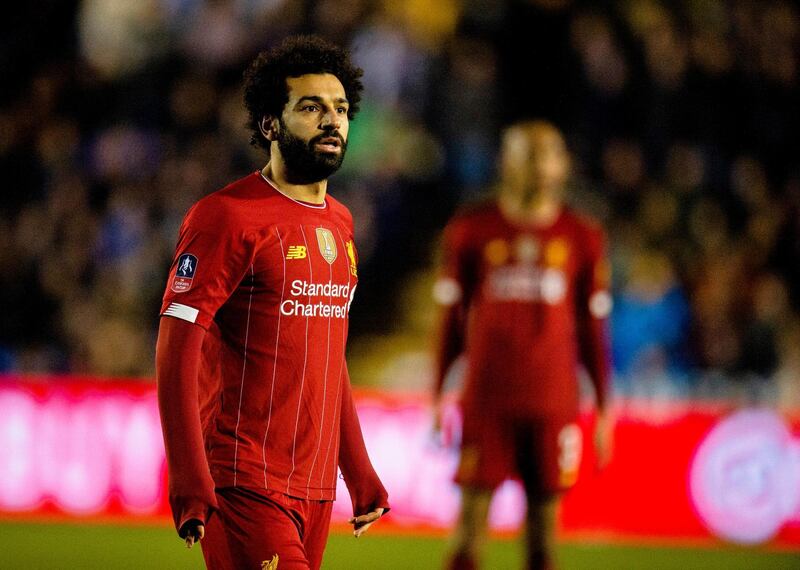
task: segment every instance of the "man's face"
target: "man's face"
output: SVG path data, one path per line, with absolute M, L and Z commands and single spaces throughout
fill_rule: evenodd
M 549 196 L 557 196 L 567 178 L 570 164 L 569 155 L 563 138 L 558 130 L 550 124 L 541 122 L 534 122 L 527 124 L 513 127 L 505 134 L 502 156 L 502 166 L 504 181 L 510 190 L 528 195 Z
M 345 156 L 349 128 L 348 111 L 349 106 L 343 86 L 336 76 L 329 74 L 309 74 L 298 77 L 287 78 L 289 99 L 278 122 L 277 143 L 287 168 L 287 174 L 293 183 L 310 183 L 324 180 L 338 170 Z

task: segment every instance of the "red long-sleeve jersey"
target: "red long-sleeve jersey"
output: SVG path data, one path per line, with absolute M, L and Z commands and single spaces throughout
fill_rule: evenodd
M 192 496 L 191 486 L 209 473 L 216 487 L 240 486 L 277 491 L 297 498 L 333 501 L 339 465 L 356 502 L 363 508 L 388 507 L 386 493 L 369 462 L 352 400 L 345 356 L 349 309 L 357 283 L 357 252 L 354 244 L 352 218 L 344 206 L 328 195 L 322 205 L 305 204 L 284 196 L 257 172 L 197 202 L 184 219 L 160 314 L 205 328 L 198 363 L 186 362 L 195 366 L 196 387 L 181 379 L 180 362 L 169 362 L 188 353 L 176 342 L 159 341 L 157 362 L 160 402 L 171 480 L 171 495 Z M 178 527 L 194 507 L 173 504 Z M 198 423 L 202 432 L 201 443 L 193 443 L 190 434 Z M 166 330 L 176 339 L 181 333 L 171 326 Z
M 516 224 L 505 218 L 495 201 L 475 207 L 456 216 L 445 229 L 443 249 L 443 268 L 434 290 L 437 301 L 445 307 L 438 349 L 438 372 L 435 393 L 441 392 L 446 372 L 456 357 L 463 351 L 467 357 L 467 373 L 462 397 L 465 409 L 477 412 L 490 409 L 523 416 L 576 414 L 578 406 L 578 366 L 584 364 L 595 387 L 599 406 L 604 407 L 610 367 L 605 321 L 611 307 L 609 288 L 610 271 L 604 250 L 604 234 L 598 226 L 564 208 L 548 228 Z

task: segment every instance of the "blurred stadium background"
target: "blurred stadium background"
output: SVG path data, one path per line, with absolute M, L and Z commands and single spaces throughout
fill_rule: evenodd
M 351 312 L 351 374 L 366 407 L 378 400 L 389 410 L 425 410 L 423 398 L 392 402 L 392 393 L 421 394 L 432 382 L 430 345 L 435 309 L 430 298 L 440 227 L 460 204 L 484 195 L 492 184 L 499 129 L 519 117 L 548 117 L 564 129 L 576 160 L 568 201 L 599 218 L 610 232 L 615 305 L 611 320 L 616 393 L 623 422 L 614 481 L 588 482 L 567 499 L 562 548 L 566 568 L 800 568 L 800 165 L 800 9 L 795 2 L 768 0 L 603 1 L 553 0 L 41 0 L 7 5 L 0 35 L 0 373 L 0 449 L 0 479 L 22 482 L 33 459 L 20 457 L 21 450 L 43 445 L 36 405 L 80 399 L 104 378 L 139 378 L 123 384 L 133 398 L 151 396 L 157 314 L 179 222 L 189 205 L 200 197 L 261 166 L 264 158 L 249 147 L 239 89 L 242 70 L 255 54 L 293 33 L 315 32 L 349 47 L 365 73 L 365 93 L 343 170 L 331 180 L 331 192 L 353 210 L 361 260 L 359 294 Z M 28 500 L 8 483 L 0 491 L 0 567 L 198 567 L 201 558 L 181 551 L 160 506 L 125 509 L 117 498 L 92 511 L 60 503 L 45 492 Z M 686 527 L 637 520 L 635 506 L 663 491 L 626 451 L 642 453 L 663 430 L 658 452 L 668 459 L 673 448 L 684 455 L 672 485 L 688 495 L 697 458 L 717 425 L 739 440 L 761 429 L 760 438 L 729 451 L 733 467 L 723 475 L 732 493 L 715 499 L 724 520 L 717 525 L 702 498 L 684 496 Z M 355 546 L 336 533 L 326 560 L 327 567 L 434 568 L 440 562 L 448 520 L 391 526 Z M 501 537 L 491 553 L 491 568 L 517 567 L 522 555 Z M 631 520 L 610 522 L 593 508 L 631 513 Z M 605 488 L 620 492 L 603 503 L 596 499 Z M 73 422 L 70 410 L 60 408 L 59 422 Z

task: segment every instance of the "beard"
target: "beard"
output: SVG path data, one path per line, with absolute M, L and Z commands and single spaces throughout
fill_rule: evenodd
M 328 178 L 340 168 L 346 152 L 347 142 L 335 131 L 325 132 L 307 141 L 295 136 L 281 122 L 277 140 L 278 145 L 287 169 L 287 179 L 293 184 L 306 184 L 318 182 Z M 315 144 L 326 137 L 337 137 L 340 142 L 340 153 L 319 152 L 315 148 Z

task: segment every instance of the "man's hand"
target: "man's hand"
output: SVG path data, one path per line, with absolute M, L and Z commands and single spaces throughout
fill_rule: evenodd
M 204 526 L 198 519 L 191 519 L 182 526 L 179 534 L 184 537 L 187 548 L 191 548 L 196 542 L 200 542 L 204 536 Z
M 432 430 L 435 435 L 441 434 L 442 426 L 442 412 L 441 405 L 438 401 L 434 403 L 432 411 Z
M 357 538 L 367 531 L 370 526 L 381 517 L 384 511 L 384 508 L 378 508 L 371 512 L 363 515 L 351 517 L 348 521 L 348 523 L 354 525 L 354 536 Z
M 594 434 L 594 441 L 597 459 L 598 467 L 602 469 L 607 466 L 611 459 L 613 451 L 613 442 L 614 422 L 610 412 L 605 410 L 598 412 Z
M 435 396 L 431 407 L 432 420 L 430 436 L 431 443 L 438 448 L 446 446 L 446 435 L 443 431 L 443 407 L 442 398 L 439 396 Z

